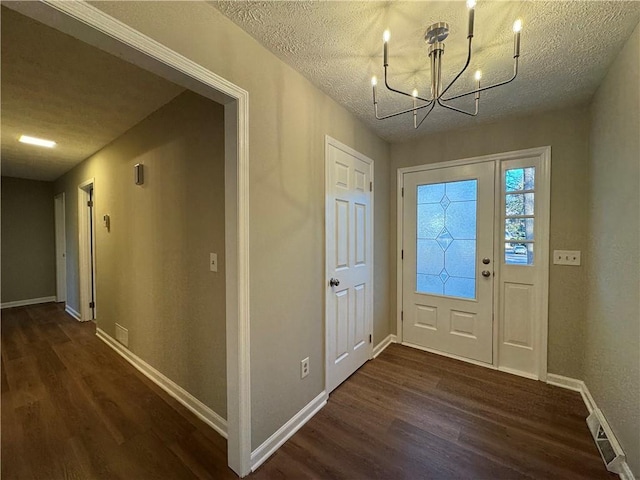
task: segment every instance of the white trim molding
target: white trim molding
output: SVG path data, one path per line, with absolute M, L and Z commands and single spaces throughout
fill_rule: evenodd
M 76 320 L 78 321 L 82 321 L 80 314 L 80 313 L 68 304 L 66 304 L 65 307 L 65 312 L 71 316 Z
M 580 392 L 586 387 L 583 381 L 555 374 L 549 373 L 547 376 L 547 384 L 552 385 L 571 390 L 575 391 Z M 591 408 L 588 409 L 591 411 Z
M 326 405 L 328 398 L 326 391 L 323 391 L 304 407 L 273 434 L 255 450 L 251 454 L 251 470 L 252 472 L 259 468 L 267 459 L 289 439 L 304 425 L 322 408 Z
M 389 345 L 393 343 L 397 343 L 397 335 L 391 334 L 384 339 L 374 347 L 372 354 L 372 359 L 374 359 L 382 353 Z
M 622 471 L 623 472 L 619 473 L 619 477 L 623 480 L 636 480 L 636 478 L 630 468 L 627 462 L 625 462 L 627 461 L 623 462 L 621 466 L 622 467 Z
M 587 386 L 584 381 L 555 374 L 548 374 L 546 382 L 547 384 L 574 391 L 579 392 L 590 415 L 595 411 L 600 422 L 603 426 L 610 440 L 624 456 L 624 453 L 603 412 L 598 407 Z M 622 472 L 617 472 L 619 476 L 622 480 L 636 480 L 627 462 L 623 461 L 620 466 Z
M 1 309 L 9 308 L 26 306 L 39 304 L 52 302 L 56 302 L 56 296 L 46 296 L 48 297 L 43 297 L 27 299 L 7 302 L 0 304 Z
M 191 394 L 140 358 L 109 335 L 103 330 L 97 327 L 96 334 L 98 337 L 139 371 L 183 405 L 193 413 L 200 419 L 219 433 L 222 437 L 227 438 L 227 424 L 226 420 Z
M 79 291 L 80 303 L 79 307 L 80 317 L 82 321 L 94 320 L 95 306 L 93 308 L 89 306 L 91 299 L 96 303 L 96 294 L 95 283 L 97 280 L 95 266 L 96 245 L 95 238 L 95 211 L 93 207 L 95 203 L 95 196 L 90 196 L 89 191 L 93 189 L 94 195 L 96 190 L 95 179 L 92 177 L 79 184 L 77 188 L 77 203 L 78 211 L 77 215 L 78 227 L 78 254 Z M 91 197 L 93 199 L 94 204 L 90 207 L 87 205 Z
M 588 389 L 585 383 L 581 380 L 576 379 L 555 374 L 547 374 L 547 383 L 552 385 L 578 392 L 581 394 L 584 403 L 590 414 L 596 407 L 595 402 Z

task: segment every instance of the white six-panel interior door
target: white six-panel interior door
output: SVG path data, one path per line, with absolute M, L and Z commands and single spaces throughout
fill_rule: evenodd
M 331 392 L 370 358 L 372 349 L 373 237 L 373 161 L 328 136 L 325 143 L 326 169 L 326 381 L 326 392 Z
M 398 340 L 404 344 L 532 378 L 546 380 L 547 358 L 550 184 L 551 147 L 532 149 L 402 169 L 398 170 L 398 225 L 397 330 Z

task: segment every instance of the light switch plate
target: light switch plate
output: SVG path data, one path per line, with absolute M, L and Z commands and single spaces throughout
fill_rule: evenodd
M 217 254 L 215 253 L 210 253 L 210 271 L 215 272 L 219 271 L 218 270 L 218 263 Z
M 558 250 L 554 250 L 553 255 L 553 263 L 557 265 L 562 265 L 581 266 L 581 252 L 579 251 Z

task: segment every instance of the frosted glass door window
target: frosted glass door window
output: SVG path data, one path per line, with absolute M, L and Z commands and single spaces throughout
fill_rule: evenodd
M 441 295 L 472 299 L 476 299 L 476 228 L 477 206 L 477 180 L 459 181 L 417 186 L 417 213 L 416 286 L 418 293 Z
M 535 167 L 526 167 L 506 170 L 504 179 L 505 205 L 505 263 L 511 265 L 533 265 L 534 259 L 535 185 Z

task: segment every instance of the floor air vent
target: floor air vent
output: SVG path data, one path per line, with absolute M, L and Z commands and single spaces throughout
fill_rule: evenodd
M 624 464 L 625 460 L 625 456 L 622 450 L 605 419 L 602 413 L 599 409 L 594 409 L 587 419 L 587 423 L 595 442 L 608 471 L 619 474 L 623 473 Z

